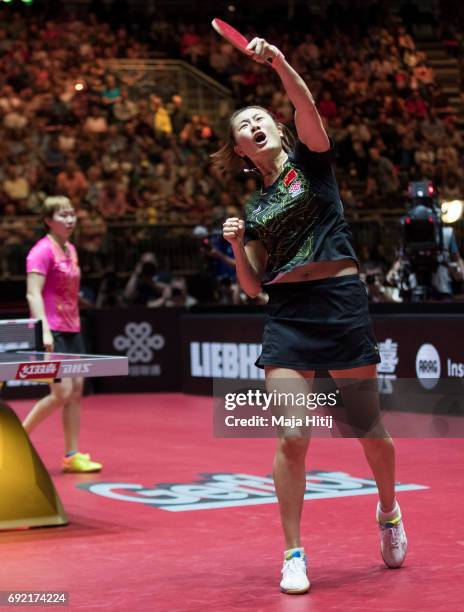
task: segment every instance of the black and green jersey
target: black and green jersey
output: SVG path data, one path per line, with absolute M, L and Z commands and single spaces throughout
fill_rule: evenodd
M 257 191 L 245 205 L 245 245 L 248 241 L 257 240 L 262 242 L 268 252 L 268 263 L 262 283 L 270 283 L 281 275 L 309 262 L 338 260 L 348 258 L 357 262 L 352 243 L 351 231 L 345 219 L 332 164 L 332 150 L 322 153 L 312 152 L 299 140 L 289 156 L 278 179 L 270 186 L 261 192 Z

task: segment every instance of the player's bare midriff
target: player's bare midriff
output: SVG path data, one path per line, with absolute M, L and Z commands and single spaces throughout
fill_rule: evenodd
M 333 277 L 337 277 L 354 274 L 358 274 L 359 270 L 354 260 L 346 258 L 341 260 L 331 261 L 313 262 L 299 267 L 287 273 L 274 282 L 276 283 L 287 282 L 302 282 L 312 280 L 318 280 Z

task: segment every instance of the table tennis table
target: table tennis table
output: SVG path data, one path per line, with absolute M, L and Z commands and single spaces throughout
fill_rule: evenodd
M 0 530 L 20 528 L 66 525 L 68 521 L 65 511 L 48 472 L 13 409 L 5 402 L 0 399 Z M 0 354 L 0 386 L 8 381 L 25 381 L 50 382 L 63 378 L 117 376 L 128 374 L 128 358 L 123 356 L 101 355 L 86 354 L 82 355 L 24 350 L 12 350 Z M 16 337 L 13 342 L 3 344 L 3 346 L 17 346 L 21 344 Z M 5 323 L 15 324 L 17 321 L 6 322 L 0 321 L 0 327 L 4 336 Z
M 89 355 L 31 351 L 12 351 L 0 354 L 0 381 L 21 380 L 51 381 L 62 378 L 115 376 L 128 374 L 128 357 L 100 355 Z

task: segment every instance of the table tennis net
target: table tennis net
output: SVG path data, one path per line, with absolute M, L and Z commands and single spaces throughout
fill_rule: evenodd
M 7 320 L 0 320 L 0 353 L 21 350 L 43 350 L 42 339 L 42 325 L 41 321 L 34 319 L 11 319 Z

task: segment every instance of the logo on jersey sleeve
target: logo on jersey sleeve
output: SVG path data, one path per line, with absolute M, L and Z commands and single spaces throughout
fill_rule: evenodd
M 300 194 L 304 193 L 304 189 L 303 182 L 295 169 L 291 169 L 286 175 L 283 180 L 283 183 L 287 190 L 289 195 L 293 199 L 300 195 Z
M 304 186 L 303 188 L 302 183 L 300 180 L 296 180 L 289 188 L 289 194 L 290 194 L 292 198 L 294 198 L 304 192 Z
M 286 175 L 283 180 L 284 185 L 286 188 L 290 188 L 289 187 L 293 181 L 298 177 L 297 173 L 295 169 L 291 169 Z

